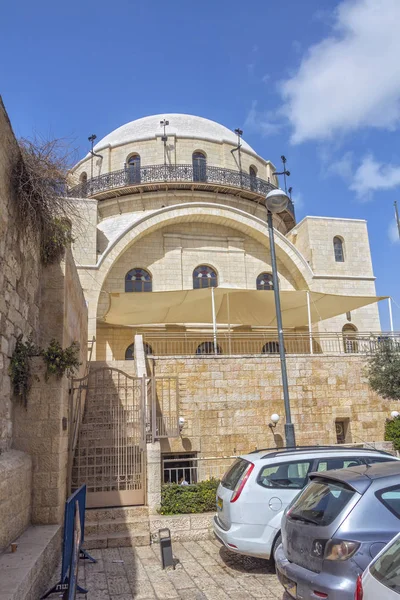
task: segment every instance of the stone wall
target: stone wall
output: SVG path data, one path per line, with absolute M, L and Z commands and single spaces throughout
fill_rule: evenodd
M 0 455 L 0 553 L 27 528 L 30 522 L 31 514 L 32 470 L 32 463 L 31 459 L 27 454 L 15 450 L 11 450 Z
M 67 491 L 68 439 L 72 420 L 69 401 L 70 397 L 69 392 L 70 382 L 66 376 L 59 378 L 52 376 L 46 380 L 44 362 L 38 358 L 33 360 L 32 373 L 32 384 L 26 408 L 16 404 L 14 412 L 14 447 L 30 454 L 33 460 L 32 524 L 61 524 Z M 76 377 L 82 376 L 85 370 L 87 353 L 87 309 L 71 252 L 68 248 L 63 259 L 59 264 L 52 265 L 43 270 L 41 308 L 41 342 L 45 347 L 53 337 L 64 347 L 68 346 L 74 341 L 79 341 L 81 367 Z
M 179 414 L 185 418 L 185 426 L 179 439 L 161 440 L 162 452 L 197 452 L 199 456 L 229 456 L 247 452 L 259 448 L 274 447 L 284 444 L 284 414 L 279 357 L 236 357 L 232 358 L 203 356 L 198 358 L 154 358 L 154 372 L 156 376 L 179 376 L 180 404 Z M 289 356 L 287 361 L 292 417 L 296 430 L 297 444 L 336 444 L 335 421 L 345 421 L 348 425 L 347 442 L 370 442 L 384 440 L 384 421 L 397 406 L 396 402 L 385 401 L 371 391 L 363 374 L 365 361 L 361 356 Z M 282 417 L 275 430 L 268 427 L 272 413 L 277 413 Z
M 12 185 L 12 175 L 14 167 L 19 158 L 19 149 L 4 107 L 0 99 L 0 261 L 0 450 L 10 448 L 12 436 L 12 412 L 10 379 L 8 375 L 9 360 L 14 350 L 17 337 L 21 334 L 25 337 L 31 335 L 34 341 L 38 342 L 39 320 L 40 282 L 41 270 L 37 247 L 27 239 L 25 231 L 21 234 L 16 225 L 16 205 L 18 201 Z

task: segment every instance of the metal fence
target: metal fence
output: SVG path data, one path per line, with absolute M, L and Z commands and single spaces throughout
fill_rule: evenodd
M 226 356 L 245 355 L 279 355 L 279 346 L 278 335 L 276 331 L 252 332 L 239 333 L 235 332 L 218 332 L 217 337 L 216 353 L 212 331 L 198 332 L 141 332 L 149 354 L 157 356 L 204 356 L 217 354 Z M 362 333 L 358 332 L 322 333 L 299 333 L 285 332 L 284 337 L 285 352 L 289 355 L 308 354 L 323 355 L 360 354 L 369 354 L 375 351 L 385 343 L 393 344 L 393 347 L 400 350 L 400 333 Z
M 189 484 L 192 484 L 213 479 L 221 479 L 224 474 L 232 464 L 237 457 L 235 456 L 228 456 L 224 457 L 203 457 L 181 458 L 163 458 L 163 479 L 164 483 L 180 483 L 184 481 Z

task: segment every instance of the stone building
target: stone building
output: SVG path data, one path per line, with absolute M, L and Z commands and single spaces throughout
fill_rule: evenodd
M 145 392 L 147 441 L 155 442 L 147 448 L 147 462 L 160 466 L 162 460 L 164 480 L 183 474 L 182 464 L 197 477 L 211 474 L 211 457 L 231 456 L 250 449 L 283 444 L 283 418 L 276 429 L 268 428 L 271 412 L 284 415 L 276 328 L 255 326 L 243 320 L 219 325 L 216 343 L 210 323 L 158 321 L 150 316 L 158 292 L 175 292 L 213 287 L 272 292 L 272 279 L 265 195 L 279 184 L 274 164 L 258 155 L 240 136 L 219 124 L 200 117 L 180 114 L 162 114 L 131 121 L 107 135 L 72 169 L 70 194 L 80 203 L 81 219 L 74 231 L 74 253 L 89 312 L 89 338 L 95 338 L 92 369 L 119 369 L 126 379 L 109 375 L 109 382 L 121 397 L 121 389 L 126 389 L 130 377 L 144 376 L 149 386 Z M 291 401 L 298 443 L 370 442 L 383 439 L 384 422 L 391 406 L 371 392 L 363 375 L 365 355 L 381 329 L 376 302 L 314 322 L 310 330 L 304 323 L 285 329 Z M 284 213 L 273 215 L 280 287 L 282 292 L 304 291 L 347 296 L 376 296 L 366 221 L 310 216 L 296 224 L 295 208 L 290 201 Z M 128 306 L 137 306 L 143 293 L 145 304 L 139 320 L 131 328 L 109 318 L 112 299 L 124 297 Z M 90 474 L 90 464 L 78 460 L 82 472 Z M 86 432 L 78 455 L 84 454 L 88 443 Z M 154 476 L 148 476 L 148 500 Z

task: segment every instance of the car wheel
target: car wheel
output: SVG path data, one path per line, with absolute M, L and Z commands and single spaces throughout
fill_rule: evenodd
M 271 555 L 271 561 L 272 559 L 275 563 L 275 554 L 277 549 L 282 542 L 282 537 L 280 533 L 279 533 L 274 542 Z

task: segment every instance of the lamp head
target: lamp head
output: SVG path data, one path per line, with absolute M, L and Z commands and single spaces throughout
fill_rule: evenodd
M 180 416 L 178 420 L 179 426 L 179 430 L 181 433 L 185 424 L 185 418 L 181 416 Z
M 280 189 L 275 189 L 270 191 L 267 195 L 265 199 L 265 205 L 268 211 L 274 214 L 280 213 L 284 211 L 287 207 L 289 201 L 288 197 L 284 191 Z
M 394 418 L 395 418 L 399 417 L 400 413 L 397 411 L 392 411 L 391 413 L 391 417 Z
M 281 417 L 277 414 L 275 413 L 273 414 L 272 414 L 270 418 L 272 423 L 277 424 L 279 422 L 280 418 Z

